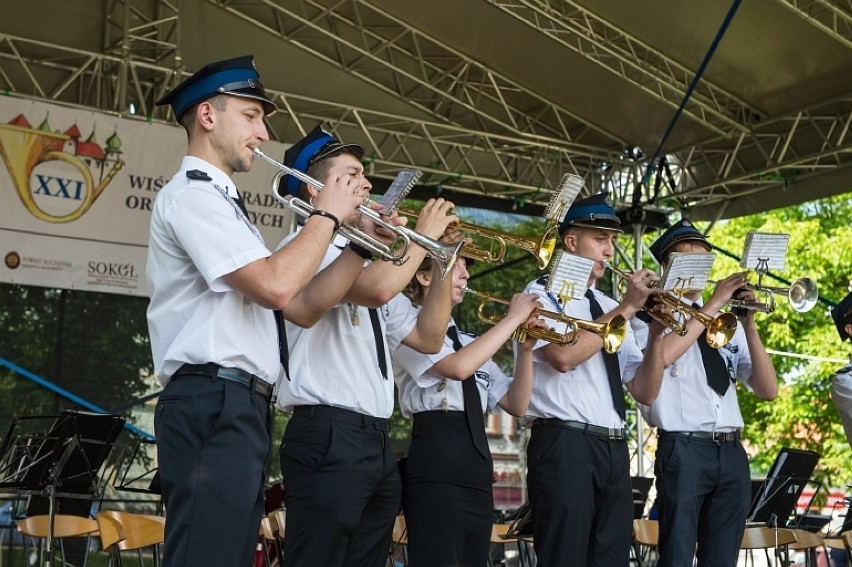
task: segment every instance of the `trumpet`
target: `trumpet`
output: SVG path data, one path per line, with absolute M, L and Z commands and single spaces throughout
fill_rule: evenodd
M 375 224 L 392 232 L 395 238 L 390 244 L 386 244 L 366 233 L 359 228 L 348 223 L 342 225 L 339 232 L 347 239 L 368 250 L 382 259 L 400 265 L 406 261 L 408 251 L 412 242 L 422 247 L 439 264 L 443 278 L 452 269 L 466 242 L 447 244 L 435 240 L 406 227 L 394 225 L 384 220 L 375 210 L 363 204 L 357 207 L 357 211 Z M 323 184 L 304 173 L 282 164 L 255 148 L 253 152 L 254 156 L 267 162 L 279 170 L 272 180 L 272 191 L 274 198 L 298 215 L 306 219 L 314 209 L 311 204 L 295 197 L 285 198 L 278 194 L 279 180 L 285 175 L 290 175 L 305 183 L 322 190 Z
M 479 236 L 489 241 L 489 247 L 484 247 L 470 241 L 465 245 L 463 256 L 471 259 L 494 264 L 503 262 L 506 258 L 507 246 L 511 245 L 529 253 L 535 258 L 539 269 L 542 270 L 547 267 L 555 250 L 558 239 L 558 224 L 551 222 L 547 223 L 544 234 L 540 237 L 525 237 L 461 221 L 458 225 L 459 230 L 468 235 Z M 416 218 L 419 214 L 412 209 L 398 208 L 399 214 L 409 217 Z
M 810 278 L 803 277 L 794 281 L 789 288 L 762 286 L 760 280 L 755 286 L 747 285 L 746 288 L 764 295 L 765 301 L 754 300 L 732 299 L 727 304 L 733 308 L 758 311 L 765 313 L 772 313 L 775 309 L 775 295 L 786 297 L 792 309 L 797 312 L 802 313 L 810 311 L 816 304 L 819 298 L 818 287 Z M 718 283 L 710 281 L 707 283 Z
M 536 308 L 535 312 L 538 316 L 567 325 L 566 331 L 559 332 L 549 328 L 545 329 L 535 328 L 517 328 L 512 336 L 513 340 L 522 341 L 527 337 L 531 337 L 560 345 L 573 345 L 578 341 L 580 328 L 596 334 L 603 339 L 605 352 L 612 354 L 619 350 L 626 336 L 626 321 L 623 316 L 617 315 L 610 321 L 606 323 L 599 323 L 574 318 L 559 312 Z M 502 319 L 489 315 L 485 311 L 489 303 L 496 303 L 509 306 L 509 301 L 486 293 L 477 291 L 464 286 L 463 291 L 479 297 L 481 301 L 477 309 L 477 315 L 481 321 L 494 325 Z
M 699 322 L 707 329 L 705 339 L 712 348 L 720 348 L 727 344 L 734 336 L 738 324 L 736 316 L 731 313 L 723 313 L 715 317 L 701 311 L 696 307 L 675 296 L 664 291 L 656 296 L 656 300 L 670 308 L 673 314 L 659 313 L 647 307 L 643 307 L 643 311 L 651 317 L 681 336 L 687 335 L 687 324 L 691 318 Z M 627 280 L 633 275 L 607 264 L 608 268 L 621 279 Z

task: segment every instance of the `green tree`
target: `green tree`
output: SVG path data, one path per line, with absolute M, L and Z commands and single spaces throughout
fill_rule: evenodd
M 852 455 L 830 396 L 830 386 L 834 373 L 849 356 L 848 343 L 841 342 L 829 313 L 830 306 L 844 297 L 849 290 L 852 273 L 852 252 L 844 245 L 852 236 L 848 221 L 852 212 L 852 199 L 845 195 L 747 217 L 721 222 L 709 234 L 711 242 L 720 249 L 711 277 L 719 279 L 741 269 L 738 262 L 747 233 L 753 231 L 790 234 L 785 272 L 776 274 L 787 282 L 764 277 L 764 285 L 787 288 L 790 281 L 807 275 L 819 284 L 821 300 L 809 313 L 797 313 L 780 297 L 774 314 L 756 314 L 762 337 L 772 356 L 781 384 L 779 397 L 771 403 L 763 402 L 741 388 L 738 393 L 746 424 L 744 435 L 748 442 L 754 472 L 765 473 L 782 446 L 814 450 L 822 455 L 816 476 L 828 486 L 842 486 L 852 480 Z M 731 252 L 735 259 L 720 252 Z M 750 278 L 753 284 L 757 278 L 753 273 Z

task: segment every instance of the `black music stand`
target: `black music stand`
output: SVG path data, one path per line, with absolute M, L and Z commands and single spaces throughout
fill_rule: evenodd
M 814 470 L 819 459 L 818 452 L 786 448 L 782 448 L 777 457 L 767 477 L 757 491 L 747 518 L 747 523 L 756 524 L 763 524 L 774 528 L 786 526 L 790 519 L 794 514 L 797 503 Z
M 33 419 L 53 419 L 52 423 L 46 434 L 15 435 L 14 429 L 22 422 L 17 417 L 4 441 L 0 458 L 0 488 L 11 488 L 34 495 L 40 494 L 47 503 L 49 524 L 43 556 L 44 564 L 48 566 L 52 565 L 54 520 L 56 513 L 56 500 L 58 496 L 65 496 L 92 499 L 98 487 L 99 473 L 121 431 L 125 420 L 121 416 L 68 410 L 62 410 L 59 416 Z

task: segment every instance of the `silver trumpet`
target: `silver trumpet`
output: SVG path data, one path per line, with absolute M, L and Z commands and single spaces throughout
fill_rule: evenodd
M 403 226 L 398 226 L 384 220 L 378 212 L 365 205 L 359 205 L 356 210 L 375 224 L 393 233 L 396 238 L 388 245 L 366 233 L 361 229 L 349 223 L 342 224 L 339 233 L 350 241 L 370 251 L 383 260 L 390 261 L 397 265 L 403 264 L 407 259 L 408 250 L 412 242 L 422 247 L 439 264 L 443 278 L 452 269 L 465 243 L 464 240 L 454 244 L 445 244 Z M 282 164 L 255 148 L 253 152 L 254 156 L 267 162 L 279 170 L 274 177 L 271 184 L 273 196 L 286 207 L 303 218 L 307 218 L 314 209 L 313 205 L 295 197 L 284 198 L 278 193 L 279 181 L 285 175 L 290 175 L 302 182 L 322 190 L 323 184 L 305 173 Z

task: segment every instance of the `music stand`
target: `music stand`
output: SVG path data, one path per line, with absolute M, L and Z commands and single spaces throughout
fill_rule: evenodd
M 83 497 L 88 498 L 94 495 L 98 485 L 99 473 L 121 431 L 125 420 L 121 416 L 68 410 L 62 410 L 59 416 L 55 416 L 47 433 L 16 436 L 12 430 L 7 434 L 0 457 L 0 487 L 9 487 L 32 494 L 42 493 L 47 500 L 49 523 L 44 552 L 44 565 L 51 565 L 53 552 L 53 538 L 57 496 Z M 16 428 L 20 422 L 17 418 L 11 427 Z
M 767 476 L 757 493 L 747 517 L 747 523 L 756 524 L 763 524 L 775 528 L 781 526 L 785 526 L 795 510 L 796 504 L 811 476 L 819 459 L 819 454 L 815 452 L 788 448 L 782 448 Z

